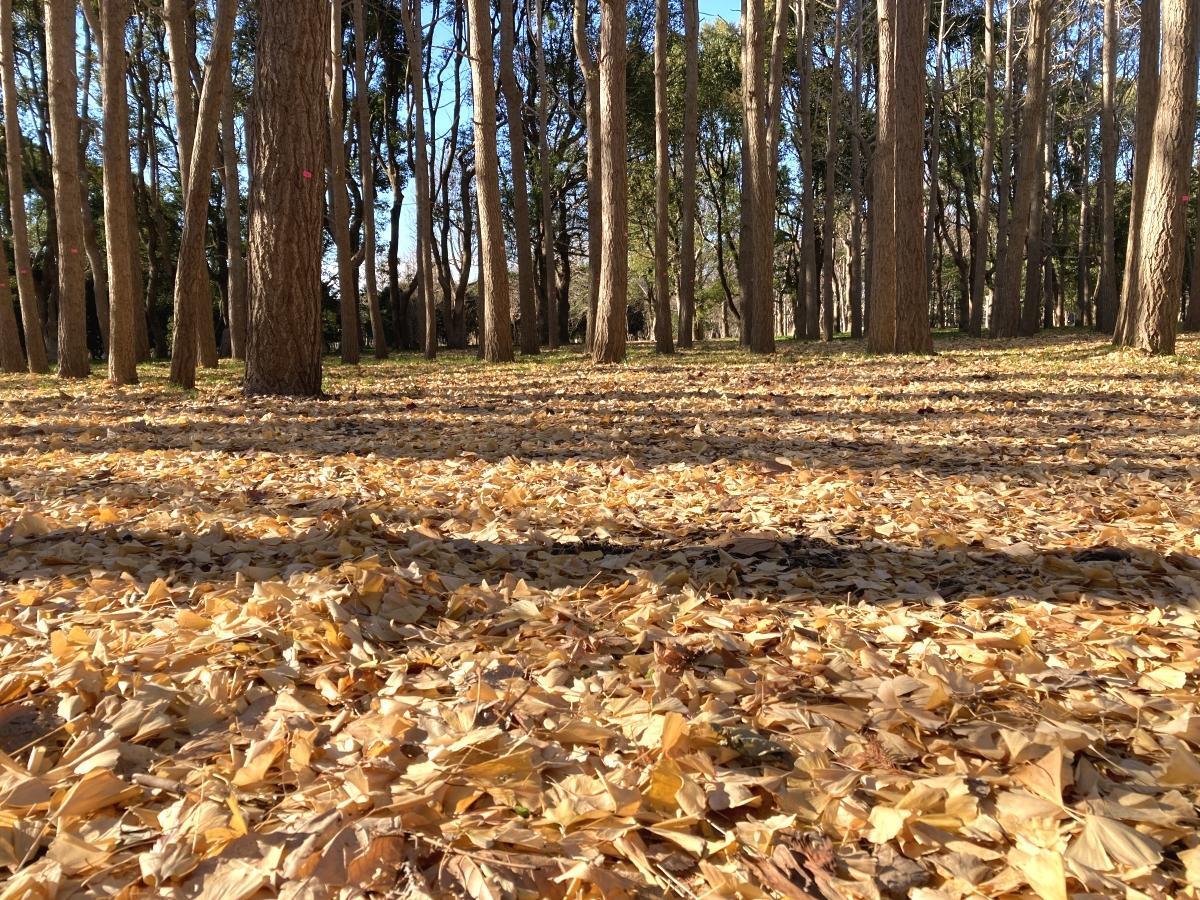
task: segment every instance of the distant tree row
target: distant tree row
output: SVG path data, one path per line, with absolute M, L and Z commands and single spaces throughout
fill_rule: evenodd
M 581 341 L 598 363 L 623 361 L 629 338 L 651 338 L 662 354 L 710 337 L 736 337 L 753 353 L 772 353 L 779 335 L 828 341 L 847 331 L 877 353 L 931 352 L 934 327 L 1005 339 L 1065 324 L 1092 327 L 1124 346 L 1172 354 L 1179 329 L 1200 329 L 1194 193 L 1198 0 L 831 0 L 743 0 L 740 22 L 702 21 L 697 0 L 433 0 L 0 0 L 0 59 L 5 145 L 0 286 L 0 368 L 83 377 L 104 357 L 112 382 L 135 382 L 139 361 L 170 355 L 172 381 L 186 388 L 224 356 L 245 360 L 248 392 L 319 394 L 325 352 L 355 365 L 361 354 L 476 347 L 490 362 Z

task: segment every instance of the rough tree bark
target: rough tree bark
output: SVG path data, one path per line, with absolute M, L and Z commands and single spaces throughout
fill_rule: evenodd
M 364 279 L 368 309 L 371 320 L 375 359 L 387 359 L 388 347 L 378 292 L 375 209 L 375 173 L 366 63 L 366 32 L 363 0 L 352 0 L 353 24 L 355 35 L 355 65 L 357 130 L 360 158 L 360 171 L 363 208 L 363 251 Z
M 326 0 L 258 0 L 259 27 L 256 53 L 252 127 L 249 237 L 250 321 L 245 387 L 248 394 L 320 396 L 321 390 L 321 235 L 323 224 L 324 175 L 328 151 L 323 60 L 326 54 Z
M 667 77 L 667 53 L 669 9 L 668 0 L 657 0 L 656 7 L 654 54 L 656 176 L 655 193 L 656 207 L 654 253 L 655 282 L 655 332 L 656 352 L 663 354 L 674 353 L 669 282 L 669 222 L 670 156 Z
M 421 0 L 406 0 L 405 26 L 409 51 L 410 111 L 413 121 L 414 165 L 417 194 L 417 264 L 424 315 L 424 330 L 423 347 L 426 358 L 435 359 L 437 347 L 436 309 L 432 254 L 433 234 L 430 177 L 423 97 L 424 93 L 424 44 L 421 17 Z
M 6 140 L 6 171 L 18 296 L 29 372 L 40 374 L 48 371 L 48 366 L 41 311 L 33 278 L 27 216 L 24 203 L 25 195 L 21 131 L 17 107 L 12 0 L 0 0 L 0 72 Z
M 194 142 L 189 158 L 191 167 L 184 181 L 187 186 L 174 296 L 174 327 L 170 381 L 187 389 L 194 386 L 197 348 L 204 363 L 204 349 L 209 339 L 204 327 L 212 328 L 211 291 L 205 251 L 211 184 L 222 107 L 231 76 L 231 50 L 238 0 L 219 0 L 202 92 Z
M 507 256 L 502 218 L 497 141 L 495 82 L 493 68 L 493 39 L 489 3 L 485 0 L 469 0 L 468 13 L 469 25 L 476 166 L 476 191 L 478 203 L 484 307 L 484 335 L 483 358 L 491 362 L 507 362 L 513 359 Z
M 227 282 L 231 355 L 235 359 L 244 360 L 247 324 L 246 271 L 241 222 L 241 193 L 232 87 L 225 94 L 221 115 L 222 181 L 225 200 L 225 223 L 228 271 Z
M 1151 144 L 1139 146 L 1138 154 L 1146 157 L 1146 173 L 1138 246 L 1136 290 L 1123 305 L 1120 318 L 1131 323 L 1117 338 L 1120 345 L 1159 355 L 1174 354 L 1182 293 L 1184 258 L 1186 243 L 1186 205 L 1187 177 L 1194 140 L 1197 75 L 1196 0 L 1168 0 L 1162 7 L 1162 58 Z
M 17 373 L 25 371 L 26 363 L 21 344 L 17 321 L 13 308 L 9 282 L 10 276 L 7 253 L 0 242 L 0 371 L 7 373 Z
M 628 276 L 627 172 L 626 72 L 627 9 L 623 0 L 601 0 L 600 67 L 600 122 L 605 123 L 601 140 L 602 229 L 601 281 L 592 352 L 595 363 L 622 363 L 626 357 Z
M 541 0 L 531 0 L 530 12 L 537 30 L 532 36 L 538 82 L 538 98 L 537 103 L 540 189 L 541 197 L 541 227 L 543 271 L 542 278 L 546 307 L 548 342 L 550 349 L 558 348 L 560 341 L 559 302 L 557 292 L 557 279 L 554 246 L 554 208 L 552 190 L 553 161 L 550 156 L 549 127 L 549 86 L 545 58 L 543 9 Z
M 834 27 L 831 86 L 827 121 L 823 223 L 823 277 L 820 328 L 820 336 L 823 341 L 832 341 L 835 333 L 834 298 L 835 229 L 836 225 L 835 210 L 838 116 L 840 98 L 843 0 L 836 0 L 833 11 Z
M 1038 153 L 1045 120 L 1046 88 L 1045 55 L 1049 18 L 1049 0 L 1030 0 L 1028 35 L 1026 44 L 1027 74 L 1026 98 L 1021 119 L 1013 209 L 1007 233 L 1007 242 L 1000 262 L 991 328 L 992 337 L 1011 338 L 1017 335 L 1020 328 L 1022 272 L 1033 206 L 1042 189 L 1037 176 L 1040 165 Z
M 522 98 L 516 77 L 514 60 L 515 28 L 514 0 L 500 0 L 500 66 L 499 81 L 507 116 L 513 190 L 512 200 L 518 283 L 519 341 L 522 355 L 538 354 L 540 347 L 530 228 L 529 194 L 522 122 Z
M 57 232 L 58 375 L 65 378 L 82 378 L 90 375 L 90 362 L 86 337 L 86 304 L 81 252 L 83 247 L 82 196 L 78 158 L 80 127 L 77 107 L 78 81 L 76 69 L 76 3 L 71 0 L 44 0 L 49 118 L 53 148 L 52 167 Z
M 185 0 L 163 0 L 163 14 L 169 48 L 168 56 L 174 99 L 180 171 L 179 178 L 182 197 L 188 198 L 197 124 L 197 107 L 191 68 L 195 55 L 194 35 L 189 33 L 189 14 Z M 210 292 L 201 292 L 195 284 L 183 286 L 185 293 L 190 294 L 197 303 L 203 305 L 190 320 L 188 331 L 196 345 L 201 365 L 207 368 L 217 367 L 218 359 L 215 334 L 212 317 Z M 211 178 L 211 164 L 202 176 L 207 184 Z M 178 352 L 178 344 L 173 344 L 172 355 Z M 204 202 L 206 209 L 209 195 L 206 191 Z M 207 281 L 207 271 L 201 275 Z M 176 295 L 181 290 L 176 284 Z M 181 335 L 176 327 L 176 338 Z M 178 269 L 175 280 L 179 281 Z
M 867 346 L 874 352 L 897 353 L 932 352 L 932 338 L 929 326 L 922 182 L 910 173 L 923 171 L 925 59 L 926 36 L 924 11 L 919 4 L 886 0 L 878 0 L 880 62 L 878 100 L 879 137 L 875 156 L 875 191 L 873 199 L 873 294 Z
M 336 263 L 340 322 L 340 357 L 343 363 L 354 365 L 360 363 L 361 339 L 356 280 L 354 276 L 350 242 L 349 199 L 347 194 L 346 151 L 345 90 L 343 7 L 342 0 L 331 0 L 329 11 L 329 52 L 328 56 L 329 88 L 328 106 L 330 149 L 329 178 L 329 221 Z
M 974 239 L 968 333 L 976 338 L 982 335 L 984 301 L 990 232 L 990 220 L 994 158 L 995 123 L 994 46 L 994 0 L 984 0 L 984 47 L 985 115 L 981 162 L 981 172 Z
M 769 57 L 766 48 L 766 14 L 764 0 L 743 0 L 742 95 L 744 117 L 743 178 L 741 224 L 742 235 L 739 251 L 739 279 L 741 283 L 743 340 L 752 352 L 768 354 L 775 351 L 774 275 L 773 270 L 778 129 L 787 3 L 777 3 Z
M 103 43 L 102 78 L 104 133 L 103 150 L 104 211 L 109 287 L 109 338 L 108 371 L 110 381 L 120 384 L 130 384 L 138 381 L 135 319 L 140 303 L 133 267 L 133 248 L 138 240 L 134 219 L 132 174 L 130 168 L 129 118 L 125 35 L 131 7 L 128 0 L 108 0 L 100 5 L 100 24 Z
M 894 87 L 896 80 L 896 43 L 895 0 L 878 0 L 878 52 L 877 131 L 873 178 L 872 217 L 872 289 L 868 327 L 868 348 L 873 352 L 885 353 L 894 351 L 897 295 L 896 273 L 895 170 L 896 121 Z
M 849 268 L 851 335 L 853 339 L 863 338 L 863 282 L 862 237 L 863 168 L 862 103 L 863 74 L 864 10 L 867 0 L 856 0 L 856 27 L 852 83 L 852 121 L 850 248 Z
M 1112 319 L 1106 323 L 1098 322 L 1098 331 L 1113 331 L 1117 345 L 1130 345 L 1136 323 L 1136 299 L 1139 294 L 1142 224 L 1144 211 L 1149 160 L 1155 135 L 1155 123 L 1160 87 L 1161 0 L 1143 0 L 1141 7 L 1137 101 L 1134 141 L 1133 183 L 1130 201 L 1129 226 L 1125 257 L 1124 277 L 1120 291 L 1119 306 L 1111 310 Z
M 586 94 L 587 168 L 587 203 L 589 284 L 585 347 L 590 353 L 593 345 L 601 283 L 602 233 L 603 220 L 602 211 L 601 164 L 602 127 L 600 116 L 600 77 L 598 64 L 590 46 L 587 34 L 588 0 L 574 0 L 573 37 L 576 53 L 584 79 Z M 697 0 L 685 0 L 686 4 Z
M 799 271 L 798 275 L 800 300 L 797 304 L 795 331 L 797 337 L 813 339 L 818 338 L 820 313 L 819 294 L 817 286 L 818 269 L 816 254 L 816 207 L 813 171 L 813 151 L 811 97 L 812 65 L 812 31 L 807 0 L 797 0 L 796 12 L 799 35 L 797 42 L 797 70 L 799 74 L 799 89 L 798 93 L 801 179 L 801 225 Z
M 1115 98 L 1117 70 L 1117 57 L 1120 34 L 1118 22 L 1117 0 L 1104 0 L 1104 38 L 1102 60 L 1102 84 L 1100 186 L 1101 212 L 1101 261 L 1100 276 L 1096 300 L 1096 329 L 1110 334 L 1115 328 L 1118 297 L 1115 238 L 1115 194 L 1118 141 Z
M 699 23 L 698 0 L 682 0 L 684 27 L 685 82 L 680 199 L 680 256 L 678 293 L 679 311 L 678 344 L 680 348 L 692 348 L 695 339 L 696 325 L 696 213 L 697 149 L 699 137 L 698 90 Z

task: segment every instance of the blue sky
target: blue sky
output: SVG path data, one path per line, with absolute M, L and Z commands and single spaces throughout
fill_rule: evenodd
M 415 238 L 416 232 L 415 215 L 415 186 L 410 184 L 406 189 L 401 215 L 400 258 L 402 262 L 415 256 Z M 740 18 L 741 0 L 701 0 L 699 7 L 701 25 L 723 18 L 731 22 L 737 22 Z M 441 111 L 434 131 L 437 138 L 443 137 L 450 120 L 449 109 L 444 107 Z M 380 237 L 381 253 L 386 247 L 386 235 L 381 230 Z M 449 36 L 435 39 L 440 46 L 450 42 Z M 381 192 L 381 196 L 386 202 L 390 202 L 390 193 Z M 469 86 L 463 99 L 469 104 Z M 464 79 L 469 82 L 469 70 L 464 70 Z M 382 228 L 386 218 L 379 222 Z M 469 121 L 465 115 L 463 121 Z

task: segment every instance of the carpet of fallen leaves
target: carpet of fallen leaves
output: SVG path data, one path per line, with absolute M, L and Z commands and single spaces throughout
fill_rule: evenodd
M 766 363 L 727 349 L 596 370 L 570 354 L 497 369 L 464 357 L 330 369 L 326 401 L 243 400 L 229 365 L 192 395 L 166 389 L 156 368 L 136 390 L 4 376 L 0 386 L 0 896 L 573 897 L 1200 897 L 1200 439 L 1200 342 L 1168 362 L 1119 355 L 1086 338 L 1055 337 L 999 348 L 949 339 L 933 359 L 873 359 L 839 349 L 795 348 Z

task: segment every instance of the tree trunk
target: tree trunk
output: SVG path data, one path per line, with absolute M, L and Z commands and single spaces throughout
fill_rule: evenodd
M 363 248 L 364 278 L 368 310 L 371 320 L 375 359 L 387 359 L 388 346 L 379 299 L 377 269 L 375 206 L 376 191 L 368 84 L 366 72 L 366 32 L 363 0 L 352 0 L 355 49 L 356 110 L 363 200 Z
M 538 90 L 537 108 L 538 126 L 538 149 L 541 203 L 542 281 L 545 301 L 547 334 L 550 349 L 558 348 L 560 341 L 559 305 L 557 294 L 557 280 L 554 248 L 553 162 L 550 156 L 549 133 L 549 111 L 548 102 L 550 89 L 546 67 L 544 41 L 544 20 L 542 0 L 530 0 L 529 11 L 537 30 L 531 37 L 534 51 Z
M 973 254 L 972 279 L 968 327 L 968 333 L 976 338 L 982 335 L 984 301 L 990 232 L 990 219 L 994 156 L 995 125 L 994 46 L 994 0 L 985 0 L 984 17 L 985 124 L 983 138 L 979 195 L 976 211 L 977 218 Z
M 1115 194 L 1118 145 L 1116 101 L 1117 58 L 1120 35 L 1118 19 L 1117 0 L 1104 0 L 1104 40 L 1102 60 L 1102 85 L 1100 189 L 1101 207 L 1101 263 L 1099 289 L 1096 298 L 1097 313 L 1096 320 L 1097 330 L 1111 334 L 1115 327 L 1118 299 L 1115 240 Z M 1138 129 L 1144 127 L 1142 111 L 1139 104 Z M 1144 13 L 1157 0 L 1142 4 Z M 1148 41 L 1143 41 L 1142 53 L 1149 52 Z M 1146 57 L 1142 67 L 1149 69 L 1151 57 Z M 1144 81 L 1144 74 L 1139 74 L 1139 94 Z M 1157 68 L 1157 46 L 1152 55 Z M 1152 40 L 1157 45 L 1157 33 Z
M 0 0 L 0 68 L 5 132 L 7 185 L 12 227 L 12 237 L 18 294 L 28 367 L 31 373 L 40 374 L 48 371 L 42 316 L 33 275 L 25 200 L 25 187 L 22 157 L 22 136 L 17 105 L 12 0 Z
M 626 71 L 627 10 L 625 3 L 614 0 L 601 0 L 600 69 L 600 121 L 605 125 L 601 140 L 602 235 L 601 280 L 592 352 L 595 363 L 615 363 L 624 361 L 626 355 L 628 278 L 627 165 Z
M 667 82 L 668 24 L 669 17 L 668 0 L 656 0 L 654 59 L 655 91 L 656 203 L 654 254 L 655 282 L 655 331 L 656 353 L 669 354 L 674 353 L 669 282 L 669 250 L 668 237 L 669 225 L 670 155 Z
M 813 171 L 813 152 L 811 94 L 812 70 L 812 30 L 807 0 L 797 0 L 798 29 L 802 32 L 797 42 L 797 69 L 799 73 L 799 117 L 801 185 L 801 229 L 799 271 L 800 300 L 797 311 L 796 336 L 812 339 L 818 338 L 820 314 L 819 293 L 817 285 L 818 267 L 816 255 L 816 207 Z
M 880 61 L 878 100 L 879 137 L 876 153 L 875 191 L 873 199 L 874 288 L 867 344 L 873 352 L 897 353 L 932 352 L 932 340 L 929 323 L 921 179 L 910 175 L 923 169 L 925 58 L 926 33 L 923 9 L 917 4 L 890 0 L 878 0 Z
M 773 270 L 777 179 L 777 155 L 783 55 L 786 33 L 787 3 L 776 3 L 770 53 L 767 58 L 765 47 L 766 12 L 764 0 L 743 0 L 742 97 L 744 114 L 742 207 L 741 214 L 742 237 L 739 253 L 739 276 L 742 292 L 744 340 L 752 352 L 767 354 L 775 351 L 774 274 Z
M 230 344 L 233 359 L 244 360 L 247 335 L 247 301 L 246 268 L 242 237 L 241 212 L 241 192 L 232 88 L 225 95 L 222 107 L 221 137 L 223 161 L 222 166 L 223 187 L 225 198 L 225 222 L 228 264 L 228 281 Z
M 585 82 L 586 99 L 587 161 L 587 201 L 589 286 L 585 342 L 586 348 L 590 353 L 593 348 L 601 281 L 601 260 L 603 251 L 601 165 L 602 126 L 600 116 L 600 81 L 599 68 L 587 38 L 588 0 L 574 0 L 573 35 L 576 53 Z M 697 0 L 684 0 L 686 4 Z
M 910 174 L 921 171 L 924 157 L 926 58 L 927 31 L 923 11 L 914 3 L 900 1 L 897 5 L 896 49 L 897 101 L 892 107 L 896 117 L 895 210 L 897 261 L 896 275 L 897 289 L 894 351 L 900 353 L 930 353 L 933 349 L 929 322 L 928 263 L 924 251 L 924 206 L 922 181 Z
M 11 373 L 20 373 L 26 370 L 26 361 L 22 346 L 16 318 L 13 307 L 9 281 L 10 277 L 7 253 L 0 242 L 0 372 Z
M 1045 118 L 1046 90 L 1045 56 L 1049 17 L 1048 0 L 1030 0 L 1029 35 L 1027 42 L 1027 83 L 1025 103 L 1021 120 L 1021 132 L 1017 160 L 1016 186 L 1007 242 L 1001 262 L 990 333 L 995 338 L 1010 338 L 1017 335 L 1020 328 L 1022 271 L 1033 206 L 1043 189 L 1037 177 L 1040 166 L 1039 151 Z
M 932 296 L 934 275 L 941 272 L 941 250 L 938 240 L 937 222 L 943 211 L 940 172 L 941 150 L 941 134 L 945 78 L 944 55 L 946 36 L 946 12 L 947 0 L 940 0 L 939 7 L 940 11 L 935 49 L 935 65 L 928 156 L 929 200 L 925 223 L 925 253 L 927 264 L 927 276 L 926 293 Z M 943 328 L 945 323 L 938 322 Z
M 1009 0 L 1006 8 L 1005 23 L 1005 83 L 1003 127 L 1001 138 L 1001 167 L 998 187 L 996 261 L 993 285 L 993 310 L 998 286 L 1001 262 L 1006 250 L 1011 216 L 1013 146 L 1015 138 L 1016 120 L 1014 70 L 1014 52 L 1015 48 L 1013 2 Z
M 336 263 L 340 321 L 340 358 L 343 363 L 357 365 L 360 361 L 361 335 L 358 301 L 350 243 L 349 203 L 346 181 L 345 69 L 343 61 L 344 39 L 342 0 L 331 0 L 329 12 L 329 98 L 328 107 L 330 140 L 329 189 L 329 221 Z
M 872 287 L 868 328 L 868 350 L 879 353 L 893 352 L 895 348 L 895 321 L 897 313 L 896 253 L 896 134 L 895 87 L 897 74 L 895 0 L 878 0 L 878 47 L 877 134 L 874 158 L 873 191 L 871 210 Z
M 184 0 L 163 0 L 163 12 L 169 46 L 169 60 L 175 104 L 181 196 L 188 198 L 197 124 L 197 109 L 191 69 L 195 54 L 194 35 L 189 33 L 188 14 Z M 211 307 L 211 291 L 203 292 L 198 284 L 184 285 L 183 291 L 202 306 L 191 320 L 186 334 L 191 334 L 199 355 L 200 364 L 207 368 L 216 367 L 218 359 Z M 204 270 L 188 277 L 199 277 L 209 282 L 206 260 Z M 202 175 L 208 185 L 211 179 L 211 165 Z M 204 193 L 205 220 L 210 189 Z M 178 352 L 178 345 L 173 344 L 172 357 Z M 181 336 L 177 325 L 174 330 L 177 337 Z M 176 296 L 181 291 L 177 283 Z M 177 269 L 176 282 L 180 278 Z
M 251 153 L 250 218 L 249 222 L 250 322 L 245 387 L 248 394 L 319 396 L 321 392 L 321 245 L 324 181 L 328 145 L 323 61 L 326 56 L 326 0 L 258 0 L 259 25 L 256 51 Z
M 1149 162 L 1153 152 L 1152 143 L 1155 138 L 1155 124 L 1160 86 L 1159 64 L 1161 31 L 1160 31 L 1161 0 L 1142 0 L 1139 52 L 1139 70 L 1137 86 L 1137 108 L 1134 139 L 1133 185 L 1131 193 L 1128 238 L 1126 249 L 1124 277 L 1121 287 L 1119 308 L 1111 311 L 1115 318 L 1115 342 L 1122 346 L 1132 345 L 1137 324 L 1136 305 L 1141 289 L 1138 282 L 1141 272 L 1141 240 Z M 1098 331 L 1114 330 L 1113 320 L 1105 322 L 1098 319 Z
M 497 141 L 495 82 L 493 70 L 493 38 L 488 0 L 470 0 L 468 9 L 476 165 L 476 187 L 482 257 L 480 261 L 484 307 L 484 335 L 483 358 L 491 362 L 507 362 L 513 359 L 507 256 L 502 218 Z
M 414 137 L 414 166 L 417 189 L 417 263 L 424 314 L 424 353 L 427 359 L 435 359 L 437 346 L 436 307 L 433 285 L 432 253 L 433 235 L 430 176 L 424 109 L 423 29 L 421 19 L 421 0 L 407 0 L 405 24 L 409 49 L 409 75 Z
M 1049 157 L 1050 129 L 1053 116 L 1053 102 L 1047 102 L 1037 150 L 1038 167 L 1035 176 L 1037 191 L 1030 218 L 1030 229 L 1027 241 L 1026 285 L 1021 304 L 1021 317 L 1019 333 L 1025 336 L 1031 336 L 1037 334 L 1043 299 L 1047 260 L 1047 243 L 1044 232 L 1046 220 L 1046 205 L 1050 197 L 1052 162 Z M 1049 71 L 1049 42 L 1047 42 L 1047 56 L 1046 71 Z
M 50 127 L 54 153 L 52 159 L 55 210 L 57 230 L 58 373 L 61 378 L 83 378 L 91 374 L 86 329 L 86 303 L 81 250 L 83 246 L 82 195 L 78 155 L 80 127 L 77 105 L 78 83 L 76 68 L 76 4 L 71 0 L 44 0 L 47 49 L 47 74 Z
M 697 148 L 699 137 L 698 87 L 699 25 L 698 0 L 682 0 L 684 28 L 685 83 L 681 182 L 680 193 L 680 249 L 678 346 L 685 349 L 693 347 L 696 329 L 695 310 L 696 278 L 696 210 Z
M 92 292 L 102 344 L 102 352 L 106 357 L 109 347 L 110 308 L 107 267 L 98 237 L 96 223 L 91 204 L 87 152 L 93 127 L 90 112 L 93 64 L 93 59 L 102 54 L 94 10 L 88 13 L 88 6 L 85 2 L 83 24 L 82 81 L 80 88 L 81 105 L 80 114 L 80 140 L 78 151 L 81 192 L 81 208 L 84 248 L 93 288 Z M 93 53 L 94 43 L 101 52 Z
M 1197 74 L 1196 0 L 1166 0 L 1162 17 L 1162 58 L 1151 144 L 1138 147 L 1138 155 L 1146 154 L 1146 174 L 1138 249 L 1136 287 L 1121 315 L 1132 323 L 1119 338 L 1119 344 L 1157 355 L 1174 355 L 1183 283 L 1184 252 L 1186 245 L 1186 206 L 1187 176 L 1194 139 Z
M 863 67 L 864 9 L 867 0 L 856 0 L 856 33 L 853 65 L 852 100 L 851 208 L 850 227 L 849 264 L 851 338 L 858 339 L 863 338 L 863 273 L 862 246 L 863 159 L 862 110 Z
M 832 76 L 827 125 L 826 144 L 823 225 L 824 251 L 820 336 L 823 341 L 832 341 L 836 330 L 834 310 L 835 210 L 836 168 L 838 152 L 837 130 L 840 99 L 842 24 L 843 0 L 836 0 L 833 11 L 834 21 L 834 37 L 832 63 Z
M 192 54 L 191 44 L 188 38 L 186 0 L 162 0 L 163 17 L 169 49 L 168 57 L 174 98 L 174 106 L 178 146 L 179 176 L 182 195 L 187 195 L 187 179 L 191 170 L 191 156 L 195 140 L 196 120 L 196 107 L 195 92 L 190 69 Z
M 203 87 L 194 143 L 189 157 L 191 167 L 184 181 L 187 186 L 174 296 L 174 329 L 170 380 L 174 384 L 187 388 L 194 387 L 197 341 L 201 350 L 201 363 L 210 336 L 205 333 L 205 325 L 212 330 L 212 299 L 205 251 L 211 184 L 222 107 L 231 76 L 231 49 L 238 0 L 219 0 Z M 215 354 L 215 335 L 211 335 L 213 348 Z
M 139 240 L 134 226 L 133 187 L 130 165 L 129 122 L 125 36 L 130 10 L 129 0 L 107 0 L 99 6 L 103 40 L 102 75 L 104 129 L 103 151 L 104 207 L 110 309 L 108 367 L 109 379 L 118 384 L 137 383 L 136 317 L 140 303 L 140 294 L 135 285 L 133 248 Z
M 534 355 L 539 352 L 540 345 L 534 282 L 534 269 L 530 231 L 530 218 L 528 177 L 524 149 L 525 145 L 522 124 L 522 99 L 515 73 L 514 57 L 515 29 L 514 0 L 500 0 L 500 65 L 499 82 L 506 109 L 513 189 L 512 205 L 515 230 L 515 243 L 518 283 L 519 339 L 521 354 Z

